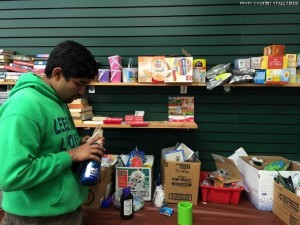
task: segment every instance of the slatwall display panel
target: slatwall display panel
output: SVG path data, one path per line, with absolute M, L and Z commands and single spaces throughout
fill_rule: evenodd
M 123 65 L 127 66 L 129 58 L 133 59 L 134 66 L 137 66 L 137 55 L 153 55 L 182 56 L 182 47 L 196 58 L 206 58 L 208 69 L 218 64 L 233 63 L 234 59 L 262 55 L 264 47 L 273 44 L 286 44 L 286 53 L 300 53 L 300 47 L 300 6 L 291 5 L 298 1 L 263 1 L 265 5 L 258 5 L 258 1 L 216 0 L 155 0 L 151 1 L 139 0 L 125 1 L 121 0 L 109 1 L 55 0 L 51 1 L 0 1 L 0 48 L 14 49 L 18 54 L 33 55 L 39 53 L 49 53 L 56 44 L 67 39 L 75 40 L 87 46 L 95 56 L 102 68 L 109 68 L 107 57 L 118 54 L 123 57 Z M 105 129 L 109 153 L 127 153 L 136 146 L 140 149 L 159 157 L 161 148 L 172 146 L 178 142 L 183 142 L 194 150 L 199 152 L 199 157 L 202 162 L 202 169 L 214 169 L 211 153 L 228 156 L 241 146 L 250 154 L 281 155 L 294 160 L 300 160 L 299 148 L 300 88 L 258 88 L 234 87 L 227 94 L 221 86 L 210 91 L 203 87 L 188 87 L 188 95 L 195 96 L 196 105 L 195 118 L 198 125 L 198 130 L 142 129 Z M 88 94 L 88 98 L 93 105 L 95 114 L 122 116 L 140 109 L 146 111 L 145 120 L 167 120 L 167 96 L 180 95 L 179 87 L 102 87 L 96 87 L 96 94 Z M 80 133 L 92 133 L 87 129 L 79 129 Z

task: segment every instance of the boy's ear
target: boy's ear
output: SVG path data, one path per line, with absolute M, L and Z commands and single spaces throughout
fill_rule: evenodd
M 54 68 L 52 72 L 52 76 L 55 80 L 59 80 L 61 77 L 62 75 L 63 77 L 62 70 L 60 67 L 55 67 L 57 68 Z

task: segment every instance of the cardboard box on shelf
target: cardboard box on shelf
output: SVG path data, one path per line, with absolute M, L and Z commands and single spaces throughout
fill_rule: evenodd
M 152 155 L 146 155 L 148 160 L 144 163 L 144 167 L 116 167 L 116 184 L 115 186 L 117 191 L 124 188 L 129 186 L 131 188 L 131 192 L 134 193 L 138 193 L 142 195 L 145 202 L 146 201 L 151 201 L 152 195 L 152 191 L 153 169 L 152 169 L 154 161 L 154 156 Z
M 163 83 L 164 81 L 164 77 L 165 63 L 164 61 L 165 57 L 163 56 L 138 56 L 138 82 L 145 83 Z
M 263 170 L 265 166 L 272 162 L 282 160 L 286 163 L 290 161 L 289 160 L 279 156 L 256 156 L 259 159 L 263 159 L 263 164 L 259 167 L 250 165 L 248 160 L 255 156 L 244 156 L 240 157 L 237 162 L 237 166 L 243 179 L 244 187 L 246 191 L 246 194 L 250 201 L 257 209 L 271 211 L 273 208 L 273 198 L 274 182 L 274 178 L 278 176 L 278 171 L 271 171 Z M 299 177 L 300 171 L 300 165 L 296 163 L 291 161 L 288 171 L 279 171 L 281 175 L 285 177 L 297 175 L 297 173 Z
M 165 194 L 165 202 L 170 203 L 177 203 L 183 201 L 189 201 L 196 205 L 198 202 L 198 198 L 199 184 L 201 161 L 195 162 L 179 162 L 173 161 L 175 162 L 165 161 L 162 156 L 161 164 L 162 178 L 163 189 Z
M 184 82 L 182 83 L 189 82 L 193 82 L 193 57 L 167 57 L 165 58 L 166 68 L 165 73 L 164 82 Z
M 285 45 L 272 45 L 270 46 L 264 47 L 264 56 L 271 56 L 269 55 L 276 56 L 280 56 L 285 54 Z
M 286 69 L 288 64 L 288 60 L 287 56 L 262 56 L 261 59 L 261 65 L 260 69 Z
M 101 170 L 101 181 L 95 186 L 89 187 L 89 191 L 88 198 L 83 204 L 83 208 L 86 209 L 99 209 L 101 205 L 102 201 L 112 194 L 113 190 L 113 179 L 115 171 L 115 165 L 108 167 L 102 167 Z
M 294 225 L 299 224 L 300 220 L 300 210 L 299 212 L 300 204 L 300 197 L 296 195 L 296 194 L 289 191 L 280 184 L 279 184 L 274 181 L 274 202 L 273 213 L 276 215 L 284 222 L 288 225 Z
M 289 81 L 289 76 L 290 70 L 288 69 L 267 69 L 266 74 L 266 84 L 287 84 Z

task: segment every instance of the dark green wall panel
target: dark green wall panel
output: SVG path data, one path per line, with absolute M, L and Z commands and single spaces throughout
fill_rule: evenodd
M 300 7 L 291 5 L 279 6 L 277 1 L 267 1 L 275 4 L 266 6 L 242 5 L 236 0 L 154 0 L 150 1 L 140 0 L 122 1 L 72 0 L 30 1 L 0 1 L 0 48 L 10 48 L 21 54 L 49 53 L 56 44 L 67 39 L 75 40 L 87 46 L 95 56 L 102 68 L 108 68 L 108 56 L 118 54 L 123 57 L 123 65 L 127 65 L 129 58 L 133 58 L 133 65 L 137 66 L 137 55 L 182 55 L 182 47 L 197 58 L 206 58 L 208 68 L 221 63 L 233 63 L 234 59 L 262 55 L 264 46 L 275 44 L 285 44 L 287 53 L 300 53 Z M 228 156 L 241 146 L 250 154 L 271 155 L 279 155 L 296 160 L 300 160 L 300 88 L 260 87 L 236 87 L 227 92 L 221 86 L 210 91 L 203 87 L 188 87 L 188 96 L 195 96 L 195 120 L 198 125 L 198 130 L 140 129 L 105 129 L 105 133 L 108 151 L 112 153 L 127 153 L 136 146 L 140 149 L 159 158 L 161 148 L 172 146 L 182 141 L 195 151 L 199 151 L 203 169 L 215 169 L 211 153 Z M 123 116 L 138 110 L 146 110 L 145 120 L 167 120 L 167 107 L 168 97 L 180 95 L 180 87 L 114 87 L 96 86 L 96 94 L 86 94 L 94 109 L 94 114 L 100 115 Z M 79 129 L 81 134 L 92 133 L 92 129 Z

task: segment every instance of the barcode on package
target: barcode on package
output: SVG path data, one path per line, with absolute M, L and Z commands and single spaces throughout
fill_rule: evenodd
M 298 220 L 298 219 L 294 217 L 291 215 L 290 214 L 289 223 L 291 225 L 299 225 Z
M 190 194 L 183 194 L 173 193 L 169 193 L 169 199 L 176 200 L 192 201 L 192 195 Z

